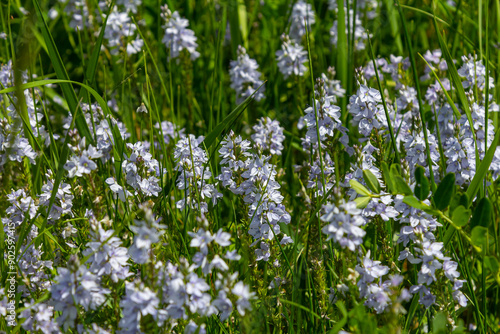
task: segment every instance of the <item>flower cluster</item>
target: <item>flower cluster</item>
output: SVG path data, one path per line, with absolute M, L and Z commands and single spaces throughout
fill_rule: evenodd
M 281 233 L 279 223 L 289 224 L 291 217 L 282 203 L 283 197 L 279 190 L 281 186 L 276 180 L 277 171 L 275 166 L 269 162 L 270 157 L 249 152 L 251 144 L 248 140 L 243 140 L 231 131 L 221 143 L 220 153 L 222 158 L 221 165 L 221 173 L 218 177 L 222 184 L 235 194 L 243 196 L 243 201 L 248 207 L 248 216 L 250 220 L 249 233 L 254 239 L 253 245 L 259 243 L 260 248 L 256 250 L 257 260 L 263 260 L 268 261 L 271 255 L 269 246 L 265 241 L 272 240 Z M 285 235 L 281 241 L 282 245 L 291 242 L 290 238 Z M 261 140 L 262 136 L 254 136 L 253 137 Z
M 183 50 L 186 50 L 192 60 L 196 59 L 201 55 L 196 49 L 198 46 L 196 37 L 193 31 L 187 28 L 189 24 L 188 20 L 181 17 L 177 11 L 171 12 L 167 5 L 162 6 L 162 11 L 161 15 L 164 21 L 163 29 L 165 29 L 165 33 L 162 41 L 170 53 L 170 58 L 178 58 Z
M 110 49 L 111 54 L 116 55 L 119 53 L 121 48 L 125 50 L 128 55 L 136 54 L 141 51 L 144 44 L 144 42 L 140 37 L 136 30 L 137 30 L 136 25 L 131 20 L 128 11 L 124 12 L 119 12 L 115 8 L 108 16 L 104 37 L 107 41 L 107 44 Z M 132 12 L 132 7 L 128 7 Z
M 290 30 L 289 34 L 290 38 L 291 38 L 299 43 L 306 32 L 306 22 L 307 24 L 307 30 L 310 31 L 311 29 L 311 25 L 315 23 L 315 15 L 313 10 L 312 5 L 302 0 L 298 0 L 293 6 L 290 18 Z
M 264 117 L 259 119 L 257 124 L 253 126 L 254 133 L 251 137 L 255 144 L 257 145 L 258 151 L 263 152 L 268 151 L 272 155 L 281 155 L 283 148 L 283 142 L 285 139 L 283 132 L 283 127 L 281 127 L 279 122 L 268 117 Z
M 245 48 L 240 45 L 237 52 L 237 60 L 230 61 L 230 66 L 229 73 L 231 77 L 231 87 L 236 91 L 237 99 L 237 103 L 240 103 L 255 92 L 262 84 L 263 82 L 260 78 L 261 74 L 258 70 L 258 65 L 256 61 L 250 58 L 245 49 Z M 264 98 L 264 86 L 254 95 L 254 100 L 259 101 Z
M 307 68 L 306 69 L 305 63 L 308 62 L 307 53 L 302 46 L 285 35 L 282 35 L 282 42 L 281 50 L 276 51 L 276 59 L 280 72 L 284 75 L 285 79 L 292 75 L 299 76 L 303 76 Z
M 223 195 L 217 191 L 216 184 L 207 182 L 212 178 L 212 174 L 208 165 L 208 156 L 204 149 L 200 147 L 205 137 L 196 137 L 191 134 L 180 139 L 176 144 L 176 148 L 174 154 L 177 164 L 175 169 L 178 171 L 177 185 L 178 189 L 182 190 L 184 194 L 184 198 L 178 201 L 176 205 L 178 209 L 182 210 L 187 207 L 197 210 L 205 214 L 208 210 L 208 205 L 207 200 L 211 199 L 214 205 L 217 204 L 218 199 Z

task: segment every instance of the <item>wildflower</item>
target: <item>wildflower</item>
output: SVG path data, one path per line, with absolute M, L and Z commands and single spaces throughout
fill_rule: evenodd
M 164 234 L 163 230 L 165 227 L 164 225 L 160 225 L 156 220 L 152 219 L 147 219 L 143 220 L 135 220 L 134 225 L 129 228 L 135 233 L 133 245 L 128 250 L 130 256 L 136 263 L 143 264 L 149 262 L 152 248 L 152 245 L 160 241 L 160 236 Z
M 138 282 L 125 282 L 125 298 L 119 303 L 123 311 L 123 316 L 120 320 L 119 325 L 120 329 L 119 333 L 135 333 L 142 332 L 140 324 L 141 318 L 151 315 L 153 319 L 158 320 L 158 314 L 159 300 L 155 293 L 149 288 Z
M 237 103 L 240 103 L 255 92 L 262 84 L 263 82 L 260 78 L 261 74 L 258 70 L 258 66 L 257 62 L 249 57 L 244 47 L 240 45 L 237 51 L 237 60 L 232 60 L 230 63 L 229 73 L 231 77 L 231 87 L 236 91 L 237 99 Z M 254 96 L 254 100 L 259 101 L 264 98 L 263 92 L 265 87 L 261 87 L 259 91 Z
M 216 307 L 219 310 L 220 314 L 220 320 L 223 322 L 228 319 L 233 310 L 233 305 L 231 301 L 227 296 L 227 294 L 224 290 L 220 290 L 218 295 L 216 299 L 212 301 L 212 305 Z
M 308 61 L 307 56 L 307 51 L 304 50 L 302 46 L 298 44 L 287 36 L 283 34 L 282 39 L 283 43 L 280 50 L 276 51 L 276 55 L 278 66 L 280 71 L 283 75 L 286 80 L 290 75 L 303 76 L 306 70 L 306 68 L 304 64 Z
M 302 37 L 306 32 L 306 21 L 309 32 L 311 29 L 311 25 L 315 23 L 315 15 L 311 5 L 306 2 L 302 0 L 298 0 L 293 6 L 292 11 L 290 18 L 290 37 L 299 43 Z
M 108 184 L 109 185 L 111 190 L 118 198 L 123 202 L 125 202 L 126 198 L 127 197 L 132 196 L 132 193 L 125 189 L 117 183 L 114 177 L 110 177 L 105 180 L 106 184 Z
M 113 236 L 114 232 L 113 230 L 104 230 L 99 222 L 98 224 L 91 233 L 93 241 L 86 244 L 87 249 L 83 251 L 84 256 L 89 256 L 87 262 L 91 264 L 89 270 L 100 277 L 104 274 L 110 276 L 113 282 L 118 282 L 118 280 L 123 280 L 132 275 L 129 271 L 129 267 L 127 262 L 129 258 L 127 254 L 127 248 L 121 247 L 122 241 L 117 237 Z
M 131 55 L 140 52 L 144 44 L 143 40 L 136 34 L 136 26 L 132 23 L 128 13 L 126 12 L 119 12 L 116 8 L 108 15 L 106 27 L 104 34 L 104 38 L 108 41 L 108 45 L 111 54 L 116 55 L 120 52 L 120 47 L 124 47 L 128 55 Z M 135 39 L 130 40 L 135 37 Z
M 60 311 L 61 315 L 57 319 L 58 323 L 64 327 L 64 330 L 68 330 L 69 326 L 73 325 L 78 313 L 77 305 L 81 305 L 87 311 L 92 310 L 96 310 L 99 306 L 103 304 L 106 299 L 105 295 L 110 293 L 110 290 L 100 287 L 100 278 L 88 271 L 84 265 L 78 265 L 78 262 L 72 262 L 68 268 L 57 267 L 57 276 L 54 283 L 49 289 L 51 293 L 55 311 Z
M 62 333 L 55 319 L 54 314 L 54 307 L 44 303 L 36 303 L 35 304 L 33 300 L 31 303 L 26 303 L 24 308 L 19 317 L 26 320 L 22 324 L 22 328 L 28 331 L 36 332 L 49 333 Z
M 205 138 L 201 137 L 196 138 L 193 134 L 180 139 L 177 143 L 174 154 L 177 164 L 175 168 L 179 173 L 177 180 L 177 188 L 183 190 L 186 197 L 178 201 L 176 207 L 181 210 L 188 206 L 205 214 L 208 210 L 208 205 L 207 200 L 211 199 L 214 205 L 223 195 L 217 191 L 216 187 L 217 183 L 212 184 L 207 181 L 213 177 L 208 165 L 208 158 L 206 152 L 199 146 Z
M 334 80 L 336 72 L 334 67 L 329 66 L 326 73 L 321 73 L 321 79 L 324 81 L 326 90 L 326 96 L 332 97 L 331 100 L 333 103 L 337 102 L 337 97 L 341 98 L 345 96 L 346 90 L 342 88 L 340 80 Z
M 321 216 L 320 220 L 330 223 L 330 224 L 323 227 L 322 232 L 327 235 L 327 241 L 333 239 L 340 244 L 341 247 L 354 251 L 361 244 L 366 233 L 361 227 L 367 223 L 361 215 L 361 210 L 356 208 L 356 202 L 349 202 L 347 203 L 343 203 L 338 207 L 332 204 L 326 204 L 323 209 L 325 213 Z
M 256 293 L 250 292 L 248 285 L 247 287 L 243 282 L 240 282 L 236 283 L 232 290 L 232 293 L 238 297 L 237 304 L 237 309 L 241 316 L 245 315 L 245 311 L 251 309 L 251 307 L 250 300 L 254 298 L 255 294 Z
M 281 151 L 283 150 L 283 142 L 285 138 L 283 134 L 284 128 L 280 126 L 279 122 L 268 117 L 264 117 L 259 119 L 257 124 L 252 127 L 255 132 L 252 136 L 252 140 L 256 143 L 258 148 L 263 151 L 268 149 L 272 156 L 273 155 L 281 155 Z
M 196 59 L 201 55 L 196 50 L 198 45 L 196 42 L 197 39 L 193 31 L 187 28 L 189 22 L 187 19 L 181 18 L 177 11 L 171 12 L 167 5 L 161 7 L 162 11 L 161 15 L 165 23 L 162 27 L 165 29 L 165 34 L 162 41 L 170 52 L 170 58 L 178 58 L 183 50 L 186 50 L 190 55 L 191 61 Z
M 369 137 L 373 129 L 380 129 L 387 124 L 383 110 L 381 95 L 379 91 L 361 84 L 356 95 L 350 96 L 349 107 L 349 111 L 353 116 L 353 122 L 358 124 L 360 133 L 365 137 Z

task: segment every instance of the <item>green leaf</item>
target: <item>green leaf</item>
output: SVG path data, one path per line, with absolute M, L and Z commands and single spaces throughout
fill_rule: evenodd
M 357 208 L 362 209 L 366 207 L 370 201 L 371 199 L 371 197 L 367 196 L 363 197 L 358 197 L 353 201 L 357 204 Z
M 421 166 L 417 166 L 415 171 L 415 175 L 416 183 L 414 189 L 414 193 L 417 198 L 421 200 L 423 200 L 427 199 L 428 195 L 429 195 L 430 189 L 429 181 L 425 175 L 425 169 Z
M 203 144 L 206 146 L 207 150 L 223 132 L 227 131 L 236 120 L 246 108 L 253 99 L 254 96 L 259 90 L 266 82 L 266 81 L 256 89 L 252 95 L 247 98 L 240 104 L 228 115 L 204 138 Z
M 446 327 L 447 322 L 447 318 L 445 314 L 442 312 L 438 312 L 434 317 L 432 321 L 433 327 L 433 334 L 444 334 L 448 333 L 447 326 Z
M 471 222 L 471 227 L 482 226 L 488 228 L 491 220 L 493 209 L 491 201 L 488 198 L 484 197 L 479 202 L 477 206 L 474 211 Z
M 390 173 L 391 177 L 397 175 L 401 175 L 401 169 L 400 165 L 393 163 L 390 168 Z
M 487 228 L 486 228 L 482 226 L 477 226 L 472 229 L 471 236 L 471 240 L 473 244 L 474 245 L 482 248 L 484 253 L 487 245 L 487 240 L 488 232 Z
M 469 206 L 468 198 L 466 194 L 458 192 L 454 194 L 450 203 L 449 210 L 450 215 L 452 215 L 454 210 L 460 205 L 464 207 L 464 208 L 468 208 Z
M 110 5 L 108 11 L 108 15 L 105 16 L 105 20 L 102 24 L 100 33 L 96 41 L 90 58 L 86 68 L 85 77 L 88 85 L 92 86 L 94 81 L 96 72 L 98 65 L 98 61 L 100 53 L 105 30 L 109 16 L 112 10 L 114 5 L 114 0 Z M 80 96 L 82 96 L 84 90 L 80 91 Z
M 500 266 L 498 260 L 493 256 L 485 256 L 484 259 L 485 266 L 492 272 L 495 273 L 499 271 L 500 270 Z
M 67 101 L 70 110 L 76 118 L 75 123 L 80 135 L 86 137 L 88 143 L 95 145 L 95 143 L 84 117 L 82 113 L 76 113 L 77 108 L 79 108 L 79 103 L 75 92 L 72 86 L 69 82 L 70 79 L 67 73 L 55 43 L 44 18 L 38 0 L 34 0 L 35 9 L 37 13 L 40 23 L 40 27 L 48 50 L 48 54 L 57 76 L 60 80 L 69 80 L 66 82 L 61 84 L 61 88 Z
M 390 171 L 389 173 L 389 168 L 386 162 L 384 161 L 381 162 L 382 171 L 385 183 L 387 187 L 388 192 L 393 193 L 393 195 L 395 191 L 395 187 L 392 181 Z
M 456 230 L 456 228 L 450 225 L 449 225 L 446 231 L 443 239 L 443 243 L 445 248 L 447 247 L 449 243 L 452 239 L 455 234 Z
M 370 190 L 377 194 L 379 194 L 381 190 L 380 184 L 378 180 L 374 174 L 369 170 L 363 170 L 363 177 L 367 185 Z
M 401 176 L 397 175 L 396 175 L 392 177 L 393 182 L 398 193 L 406 195 L 413 195 L 413 192 L 412 192 L 410 187 L 408 186 L 406 182 Z
M 410 62 L 413 75 L 414 83 L 416 90 L 420 116 L 422 124 L 422 131 L 424 135 L 424 139 L 425 143 L 427 160 L 430 175 L 432 190 L 434 191 L 436 186 L 434 176 L 432 164 L 433 162 L 430 154 L 430 150 L 428 137 L 427 122 L 425 116 L 425 112 L 424 107 L 422 103 L 422 98 L 420 86 L 420 80 L 417 71 L 417 67 L 414 53 L 412 45 L 412 37 L 410 37 L 407 27 L 406 20 L 403 14 L 400 4 L 399 0 L 395 0 L 397 5 L 398 10 L 401 20 L 405 37 L 406 42 L 408 49 Z
M 452 218 L 453 223 L 458 226 L 461 227 L 465 226 L 468 222 L 471 214 L 471 211 L 465 208 L 464 206 L 460 205 L 453 211 Z
M 351 186 L 359 195 L 366 196 L 370 196 L 372 195 L 368 189 L 363 185 L 357 181 L 353 179 L 354 180 L 350 180 L 349 182 Z
M 475 132 L 473 129 L 473 123 L 469 103 L 467 98 L 459 75 L 455 64 L 454 59 L 451 55 L 446 43 L 441 34 L 440 28 L 438 26 L 435 13 L 433 17 L 436 33 L 443 56 L 445 58 L 448 68 L 447 72 L 451 78 L 451 80 L 456 90 L 456 93 L 460 103 L 468 119 L 473 135 L 475 142 Z
M 348 44 L 346 31 L 347 31 L 346 23 L 347 21 L 346 17 L 346 13 L 344 5 L 346 2 L 346 0 L 339 0 L 337 3 L 338 12 L 337 13 L 337 20 L 338 24 L 336 33 L 338 38 L 336 52 L 336 62 L 337 78 L 341 81 L 342 87 L 347 87 L 348 73 Z M 348 113 L 344 112 L 342 116 L 344 120 Z M 344 111 L 344 107 L 340 110 Z
M 423 210 L 426 209 L 427 205 L 424 204 L 420 201 L 414 196 L 412 195 L 408 195 L 410 196 L 406 196 L 403 198 L 403 202 L 408 205 L 417 209 Z
M 348 316 L 347 310 L 343 302 L 339 300 L 335 304 L 341 313 L 342 314 L 342 318 L 341 320 L 336 322 L 336 323 L 329 332 L 329 334 L 335 334 L 337 333 L 347 324 Z
M 443 211 L 449 205 L 454 194 L 455 188 L 455 175 L 452 173 L 448 173 L 443 179 L 436 190 L 435 194 L 433 196 L 433 200 L 435 207 L 439 210 Z
M 470 204 L 473 201 L 488 171 L 500 139 L 500 131 L 496 131 L 494 138 L 478 168 L 475 175 L 470 184 L 466 192 Z

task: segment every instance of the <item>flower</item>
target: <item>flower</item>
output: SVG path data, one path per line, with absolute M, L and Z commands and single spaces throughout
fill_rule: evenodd
M 176 11 L 172 13 L 167 5 L 163 5 L 161 15 L 164 21 L 164 25 L 161 27 L 165 29 L 165 34 L 162 41 L 170 52 L 169 58 L 178 58 L 183 50 L 186 50 L 190 55 L 191 61 L 196 59 L 201 55 L 195 49 L 199 46 L 196 42 L 197 39 L 193 31 L 187 28 L 189 24 L 188 20 L 180 17 L 179 13 Z
M 308 61 L 307 56 L 307 51 L 304 50 L 302 46 L 298 44 L 287 36 L 283 34 L 282 38 L 283 44 L 282 42 L 281 50 L 276 51 L 276 58 L 280 72 L 281 72 L 286 80 L 290 75 L 303 76 L 306 70 L 306 68 L 304 64 Z
M 231 79 L 231 87 L 236 91 L 237 99 L 237 103 L 240 103 L 255 92 L 262 84 L 263 82 L 260 78 L 261 74 L 258 70 L 258 66 L 257 62 L 249 57 L 244 47 L 240 45 L 237 51 L 237 60 L 231 60 L 229 72 Z M 259 91 L 254 96 L 254 100 L 259 101 L 265 97 L 263 92 L 265 87 L 261 87 Z
M 344 202 L 338 207 L 332 204 L 326 204 L 323 208 L 325 213 L 319 218 L 323 221 L 331 223 L 322 228 L 322 232 L 327 235 L 327 241 L 333 239 L 340 244 L 341 247 L 354 251 L 361 244 L 366 233 L 361 227 L 367 223 L 361 214 L 361 210 L 356 208 L 356 202 Z
M 299 44 L 302 37 L 306 32 L 306 21 L 309 32 L 311 29 L 311 25 L 315 23 L 315 15 L 311 5 L 302 0 L 298 0 L 293 6 L 290 18 L 290 37 Z

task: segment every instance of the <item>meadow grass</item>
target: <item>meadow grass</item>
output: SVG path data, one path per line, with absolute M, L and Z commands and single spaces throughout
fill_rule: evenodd
M 359 1 L 309 1 L 303 16 L 294 14 L 300 1 L 159 1 L 34 1 L 6 0 L 0 4 L 0 210 L 2 219 L 1 242 L 0 332 L 246 333 L 460 333 L 464 332 L 495 333 L 500 331 L 500 251 L 498 181 L 500 170 L 498 108 L 500 76 L 500 1 Z M 250 74 L 234 66 L 245 54 L 259 66 L 256 79 L 239 91 L 233 73 Z M 301 48 L 304 70 L 296 63 L 287 64 L 296 71 L 287 76 L 276 52 L 290 45 L 283 58 Z M 196 41 L 184 30 L 166 29 L 164 25 L 177 16 L 187 19 Z M 113 13 L 121 13 L 124 24 L 118 27 Z M 176 43 L 185 46 L 176 55 Z M 139 5 L 127 10 L 126 3 Z M 333 92 L 326 89 L 334 81 Z

